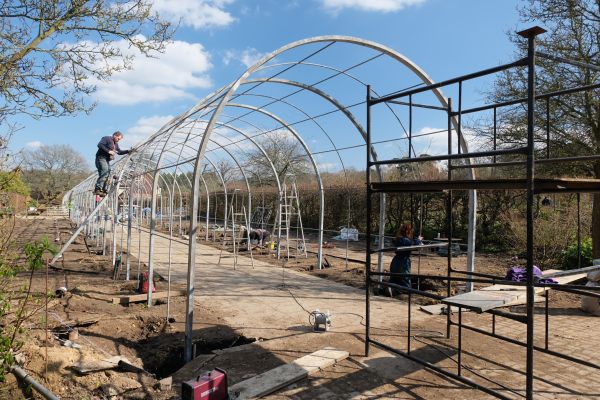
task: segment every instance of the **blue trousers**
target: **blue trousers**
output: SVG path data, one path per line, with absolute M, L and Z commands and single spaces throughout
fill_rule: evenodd
M 390 273 L 398 273 L 411 274 L 411 266 L 410 253 L 400 255 L 396 254 L 394 257 L 390 266 Z M 390 277 L 390 283 L 394 283 L 403 286 L 407 287 L 411 287 L 411 279 L 407 275 L 402 277 Z
M 107 183 L 107 179 L 110 174 L 110 167 L 109 160 L 103 157 L 96 157 L 95 161 L 95 165 L 98 171 L 99 176 L 96 182 L 95 187 L 96 190 L 100 190 L 107 191 L 106 185 Z

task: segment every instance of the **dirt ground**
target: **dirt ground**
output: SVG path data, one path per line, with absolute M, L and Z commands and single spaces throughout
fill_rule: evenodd
M 82 241 L 78 240 L 72 245 L 62 261 L 56 263 L 60 269 L 48 269 L 47 288 L 50 293 L 61 287 L 69 288 L 64 297 L 50 300 L 48 306 L 47 323 L 50 341 L 46 339 L 45 328 L 46 313 L 42 303 L 38 304 L 38 314 L 27 321 L 23 347 L 19 356 L 24 368 L 59 397 L 66 399 L 93 399 L 116 398 L 161 400 L 179 398 L 175 390 L 160 390 L 157 380 L 170 375 L 182 366 L 183 342 L 182 324 L 174 323 L 185 320 L 185 297 L 175 297 L 171 299 L 168 318 L 166 300 L 157 299 L 153 307 L 148 307 L 142 302 L 125 306 L 112 304 L 112 297 L 136 294 L 136 281 L 113 280 L 110 256 L 90 254 Z M 195 330 L 199 335 L 195 338 L 197 354 L 210 354 L 212 350 L 227 347 L 241 339 L 233 330 L 220 324 L 220 318 L 209 309 L 201 309 L 205 325 Z M 14 235 L 17 247 L 46 235 L 53 240 L 58 229 L 61 233 L 61 239 L 66 241 L 70 228 L 68 221 L 29 217 L 17 220 Z M 107 359 L 114 356 L 122 356 L 131 364 L 147 372 L 125 372 L 121 370 L 110 370 L 84 375 L 78 374 L 72 367 L 77 363 Z M 9 375 L 7 384 L 0 387 L 0 398 L 23 399 L 32 396 L 26 389 L 17 387 L 14 376 Z M 46 290 L 46 269 L 35 273 L 33 277 L 32 294 L 39 298 Z M 79 348 L 66 347 L 65 342 L 72 330 L 77 330 L 79 339 L 73 340 Z M 166 291 L 166 282 L 157 281 L 156 291 Z M 29 277 L 23 273 L 15 284 L 21 286 Z M 89 243 L 92 251 L 96 250 L 95 243 Z M 173 285 L 172 290 L 184 289 Z
M 153 307 L 148 307 L 142 302 L 124 306 L 111 303 L 112 297 L 137 293 L 135 281 L 112 280 L 111 256 L 94 254 L 94 243 L 89 243 L 92 254 L 80 239 L 74 243 L 56 269 L 35 272 L 33 282 L 33 293 L 37 295 L 61 287 L 69 288 L 66 296 L 49 301 L 47 315 L 41 304 L 37 316 L 28 320 L 24 346 L 19 355 L 23 368 L 60 397 L 66 399 L 178 399 L 177 387 L 161 390 L 158 379 L 170 376 L 181 368 L 185 305 L 184 297 L 172 297 L 168 311 L 165 299 L 157 299 Z M 449 394 L 458 387 L 449 385 L 445 379 L 432 374 L 406 378 L 406 386 L 391 385 L 379 376 L 364 371 L 354 359 L 340 363 L 327 371 L 310 378 L 304 386 L 293 385 L 270 397 L 274 399 L 295 398 L 351 398 L 331 396 L 338 389 L 351 387 L 355 399 L 364 398 L 484 398 L 481 392 L 468 390 L 461 386 L 459 394 Z M 282 352 L 275 340 L 258 348 L 245 346 L 256 339 L 243 337 L 233 328 L 225 324 L 217 311 L 212 309 L 209 302 L 199 304 L 203 322 L 194 327 L 195 354 L 209 366 L 216 353 L 223 355 L 219 360 L 237 380 L 269 369 L 303 355 L 302 349 L 292 352 Z M 279 266 L 364 289 L 364 253 L 355 242 L 347 252 L 353 261 L 345 262 L 346 250 L 343 242 L 326 249 L 327 268 L 316 269 L 315 245 L 308 245 L 309 257 L 285 260 Z M 46 235 L 60 243 L 68 238 L 71 227 L 67 220 L 37 218 L 16 220 L 15 237 L 19 245 Z M 72 368 L 78 363 L 102 360 L 119 355 L 137 369 L 129 373 L 126 369 L 113 369 L 82 375 Z M 447 265 L 444 257 L 431 254 L 413 258 L 413 273 L 418 268 L 422 274 L 443 274 Z M 477 271 L 501 276 L 513 262 L 510 257 L 478 257 Z M 18 385 L 10 374 L 8 384 L 0 387 L 0 398 L 22 399 L 36 397 Z M 557 293 L 552 296 L 553 308 L 575 308 L 579 299 L 572 295 Z M 415 329 L 440 333 L 445 327 L 441 319 L 427 326 L 415 325 Z M 485 349 L 489 342 L 473 334 L 468 341 L 476 348 Z M 72 330 L 77 330 L 76 348 L 64 346 Z M 453 261 L 456 268 L 465 268 L 465 256 L 458 256 Z M 254 257 L 276 263 L 272 254 L 259 255 L 255 253 Z M 167 283 L 163 280 L 156 283 L 157 291 L 166 290 Z M 306 391 L 306 386 L 321 387 L 322 393 Z M 320 336 L 324 346 L 330 344 L 326 336 Z M 353 354 L 360 354 L 362 349 L 350 349 Z M 380 383 L 378 391 L 371 390 L 376 382 Z M 28 277 L 24 275 L 18 278 L 22 284 Z M 523 307 L 513 307 L 512 311 L 521 312 Z M 505 358 L 509 361 L 512 356 L 509 351 Z M 440 354 L 432 354 L 433 359 L 439 359 Z M 46 321 L 50 339 L 46 338 Z M 192 377 L 198 371 L 188 371 Z M 184 289 L 173 285 L 172 290 Z M 446 289 L 439 287 L 440 294 Z

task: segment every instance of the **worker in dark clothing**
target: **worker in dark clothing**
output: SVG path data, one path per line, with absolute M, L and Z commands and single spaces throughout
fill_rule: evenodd
M 115 131 L 111 136 L 106 136 L 101 139 L 97 146 L 98 148 L 95 159 L 95 165 L 98 171 L 99 176 L 96 182 L 94 193 L 101 196 L 105 196 L 107 192 L 107 181 L 110 174 L 110 161 L 114 159 L 115 154 L 122 155 L 130 153 L 132 150 L 121 150 L 117 143 L 123 138 L 123 134 L 119 131 Z
M 397 247 L 396 253 L 390 265 L 390 272 L 400 274 L 411 274 L 411 250 L 402 250 L 402 247 L 418 245 L 422 244 L 423 237 L 413 238 L 413 231 L 412 224 L 406 223 L 401 225 L 401 226 L 393 241 L 393 245 Z M 392 276 L 389 281 L 391 283 L 410 288 L 411 286 L 411 281 L 409 276 L 396 277 Z

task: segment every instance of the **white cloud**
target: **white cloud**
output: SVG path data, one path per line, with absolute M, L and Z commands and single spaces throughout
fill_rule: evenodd
M 231 61 L 235 60 L 238 61 L 247 67 L 247 68 L 253 65 L 267 53 L 260 53 L 257 49 L 248 47 L 242 51 L 238 50 L 227 50 L 223 58 L 223 62 L 225 65 L 229 65 Z
M 432 155 L 447 154 L 448 148 L 447 129 L 441 128 L 423 127 L 413 137 L 412 143 L 415 152 L 417 156 L 424 154 Z M 456 144 L 456 137 L 453 133 L 453 143 Z M 419 136 L 421 135 L 427 135 L 425 136 Z
M 414 136 L 425 135 L 418 137 L 413 137 L 412 143 L 417 156 L 425 154 L 430 155 L 434 155 L 447 154 L 448 150 L 448 137 L 447 128 L 442 128 L 422 127 Z M 462 132 L 463 137 L 466 142 L 470 152 L 481 150 L 481 146 L 475 133 L 472 129 L 463 127 Z M 453 152 L 457 152 L 457 136 L 455 131 L 453 130 L 452 136 Z
M 332 172 L 336 171 L 340 169 L 340 164 L 336 163 L 332 163 L 331 162 L 327 163 L 318 163 L 317 165 L 320 172 Z
M 34 149 L 41 148 L 39 147 L 43 146 L 43 143 L 39 141 L 34 141 L 26 143 L 25 147 L 31 148 Z
M 121 143 L 123 149 L 129 148 L 139 143 L 158 131 L 161 127 L 174 118 L 172 115 L 161 116 L 155 115 L 156 116 L 143 117 L 137 120 L 135 126 L 126 129 L 124 137 Z
M 392 12 L 399 11 L 407 7 L 423 4 L 427 0 L 321 0 L 324 8 L 336 12 L 338 12 L 346 8 L 352 8 L 364 11 L 385 12 Z
M 108 82 L 91 79 L 89 83 L 96 85 L 97 89 L 95 93 L 96 98 L 99 102 L 120 105 L 131 105 L 146 102 L 158 102 L 189 97 L 193 97 L 187 90 L 194 88 L 209 88 L 212 83 L 207 73 L 212 67 L 209 54 L 201 44 L 177 41 L 167 44 L 165 52 L 150 58 L 144 56 L 137 50 L 128 46 L 127 42 L 120 41 L 115 44 L 125 56 L 135 56 L 131 64 L 131 69 L 115 73 Z
M 226 26 L 234 22 L 235 18 L 228 12 L 224 10 L 225 6 L 234 2 L 234 0 L 153 0 L 153 10 L 159 13 L 163 18 L 182 25 L 191 27 L 195 29 L 203 29 Z

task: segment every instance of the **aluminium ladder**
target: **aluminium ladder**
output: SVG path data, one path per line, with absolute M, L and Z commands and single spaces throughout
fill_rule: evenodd
M 244 238 L 238 237 L 244 231 L 239 227 L 244 225 L 246 234 L 247 248 L 250 254 L 251 266 L 254 267 L 254 262 L 251 244 L 249 235 L 250 231 L 250 227 L 248 223 L 248 217 L 246 213 L 246 209 L 244 205 L 241 206 L 241 212 L 236 211 L 237 201 L 237 194 L 238 190 L 236 189 L 232 196 L 230 211 L 231 223 L 231 229 L 228 228 L 228 224 L 225 225 L 223 235 L 223 239 L 219 257 L 218 265 L 220 265 L 222 258 L 232 257 L 234 261 L 233 264 L 234 269 L 236 269 L 238 262 L 239 249 L 240 245 L 239 241 Z M 223 251 L 228 252 L 227 246 L 230 241 L 232 245 L 232 255 L 223 255 Z
M 306 258 L 307 254 L 300 209 L 299 198 L 295 177 L 286 177 L 283 184 L 278 213 L 278 235 L 279 243 L 277 249 L 277 257 L 281 258 L 281 251 L 284 250 L 287 260 L 291 256 L 295 257 L 302 256 Z M 292 234 L 295 228 L 295 235 Z M 291 183 L 286 182 L 291 179 Z

